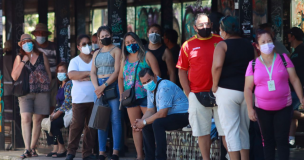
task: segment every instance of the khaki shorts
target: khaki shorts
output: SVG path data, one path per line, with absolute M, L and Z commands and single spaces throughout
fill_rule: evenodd
M 224 134 L 219 120 L 218 111 L 218 107 L 206 107 L 201 104 L 194 93 L 190 92 L 189 97 L 189 111 L 188 109 L 189 115 L 189 122 L 191 126 L 193 136 L 202 136 L 209 135 L 211 131 L 212 120 L 212 116 L 213 117 L 219 136 L 223 136 Z
M 20 109 L 20 113 L 31 113 L 43 115 L 49 115 L 50 111 L 50 93 L 48 92 L 44 93 L 30 93 L 24 96 L 18 97 Z
M 55 78 L 51 80 L 50 91 L 50 105 L 51 107 L 55 107 L 56 105 L 56 97 L 58 90 L 57 81 L 58 83 L 57 78 Z

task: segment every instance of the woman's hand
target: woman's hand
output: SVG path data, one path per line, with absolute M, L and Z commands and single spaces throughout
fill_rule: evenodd
M 212 86 L 212 92 L 215 93 L 217 92 L 218 88 L 218 86 Z
M 56 119 L 63 113 L 62 111 L 58 111 L 55 113 L 53 112 L 50 117 L 51 121 L 52 121 Z
M 95 90 L 95 93 L 99 99 L 101 96 L 102 94 L 103 96 L 103 92 L 105 88 L 105 85 L 104 84 L 100 86 Z
M 28 55 L 24 55 L 22 59 L 22 61 L 26 62 L 29 61 L 29 56 Z
M 257 121 L 257 116 L 255 111 L 252 107 L 251 109 L 248 109 L 248 115 L 251 121 Z

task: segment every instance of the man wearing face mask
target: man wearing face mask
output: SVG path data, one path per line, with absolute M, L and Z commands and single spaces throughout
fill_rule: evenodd
M 95 52 L 96 51 L 98 50 L 103 47 L 100 47 L 100 43 L 98 41 L 97 33 L 96 33 L 92 35 L 91 39 L 92 43 L 92 47 L 93 51 L 92 52 L 92 56 Z
M 167 151 L 166 135 L 166 131 L 176 130 L 185 126 L 188 124 L 188 115 L 187 111 L 189 106 L 187 98 L 181 89 L 177 85 L 170 81 L 162 79 L 157 76 L 153 73 L 152 69 L 148 68 L 144 68 L 139 72 L 139 76 L 142 83 L 147 92 L 148 109 L 147 110 L 142 118 L 143 119 L 137 119 L 135 124 L 138 131 L 142 129 L 144 141 L 145 155 L 145 160 L 163 160 L 167 159 L 166 151 Z
M 302 85 L 304 85 L 304 45 L 303 41 L 304 35 L 303 31 L 299 28 L 295 27 L 289 31 L 288 36 L 288 40 L 290 43 L 292 48 L 294 48 L 294 52 L 289 56 L 291 60 L 294 65 L 296 72 L 300 80 Z M 291 123 L 291 126 L 289 135 L 289 139 L 290 147 L 293 148 L 295 147 L 295 135 L 297 127 L 298 121 L 298 119 L 304 119 L 304 114 L 300 112 L 299 111 L 300 102 L 292 85 L 290 85 L 292 98 L 293 114 L 293 119 Z
M 47 37 L 53 33 L 49 32 L 46 25 L 42 23 L 38 23 L 35 28 L 35 30 L 30 33 L 35 36 L 35 47 L 36 45 L 38 49 L 45 54 L 49 62 L 51 72 L 52 76 L 51 87 L 51 107 L 55 107 L 56 106 L 56 102 L 57 86 L 56 67 L 59 61 L 57 60 L 56 49 L 56 44 L 52 42 L 48 41 Z
M 171 81 L 175 83 L 176 81 L 174 63 L 173 57 L 171 51 L 165 46 L 167 45 L 162 44 L 161 31 L 161 27 L 157 24 L 153 24 L 155 25 L 150 26 L 148 30 L 148 35 L 147 35 L 149 39 L 149 44 L 145 45 L 145 48 L 149 51 L 156 57 L 161 73 L 161 78 L 170 80 Z
M 210 91 L 212 87 L 212 76 L 211 72 L 213 57 L 214 50 L 216 46 L 223 39 L 218 35 L 211 33 L 212 24 L 210 20 L 206 14 L 199 13 L 195 20 L 195 25 L 193 26 L 197 34 L 184 43 L 181 48 L 178 62 L 176 66 L 179 70 L 179 76 L 180 82 L 183 88 L 185 93 L 189 100 L 189 121 L 192 128 L 192 132 L 193 136 L 198 137 L 198 141 L 201 153 L 204 160 L 210 160 L 210 148 L 211 140 L 210 135 L 212 120 L 213 116 L 219 136 L 223 136 L 224 134 L 221 126 L 219 120 L 218 111 L 217 113 L 218 107 L 217 106 L 211 107 L 207 107 L 201 104 L 198 99 L 204 99 L 199 95 L 204 95 L 205 93 Z M 191 131 L 189 124 L 187 128 L 183 128 L 184 131 Z

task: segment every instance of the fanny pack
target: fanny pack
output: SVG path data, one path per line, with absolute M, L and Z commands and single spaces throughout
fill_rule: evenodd
M 199 102 L 205 107 L 213 107 L 217 106 L 215 99 L 215 97 L 212 91 L 211 90 L 208 92 L 204 92 L 194 93 L 196 96 Z

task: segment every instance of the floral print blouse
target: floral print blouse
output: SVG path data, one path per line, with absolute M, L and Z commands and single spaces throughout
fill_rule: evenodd
M 64 96 L 65 98 L 60 108 L 59 107 L 59 111 L 65 112 L 66 111 L 70 110 L 72 107 L 72 103 L 71 90 L 73 85 L 71 80 L 67 82 L 66 83 L 64 89 Z
M 150 67 L 147 63 L 145 57 L 143 61 L 139 63 L 139 61 L 132 63 L 129 62 L 127 58 L 123 70 L 124 86 L 124 90 L 127 90 L 133 87 L 135 75 L 135 70 L 138 63 L 140 64 L 137 69 L 135 87 L 135 93 L 136 99 L 138 99 L 143 98 L 147 96 L 147 92 L 144 88 L 140 80 L 138 75 L 140 71 L 144 68 L 150 68 Z

